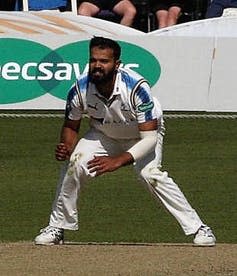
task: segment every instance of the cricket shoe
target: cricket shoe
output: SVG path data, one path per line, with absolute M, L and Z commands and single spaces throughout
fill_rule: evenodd
M 58 228 L 51 226 L 47 226 L 47 227 L 40 230 L 40 234 L 35 238 L 35 244 L 38 245 L 54 245 L 63 244 L 64 242 L 64 231 L 62 228 Z
M 216 240 L 216 239 L 211 229 L 211 228 L 206 225 L 202 225 L 198 230 L 196 234 L 195 235 L 193 242 L 194 242 L 194 245 L 199 246 L 215 246 Z

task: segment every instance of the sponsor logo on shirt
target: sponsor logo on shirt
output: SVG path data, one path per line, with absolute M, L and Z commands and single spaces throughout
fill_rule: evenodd
M 154 103 L 152 102 L 148 102 L 150 103 L 144 103 L 138 106 L 138 110 L 141 112 L 146 112 L 152 110 L 154 106 Z

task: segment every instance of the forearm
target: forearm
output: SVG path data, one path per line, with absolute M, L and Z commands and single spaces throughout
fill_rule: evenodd
M 78 140 L 78 133 L 80 125 L 80 120 L 76 121 L 69 120 L 65 120 L 64 124 L 61 131 L 60 140 L 59 144 L 56 147 L 55 156 L 57 160 L 62 161 L 63 161 L 70 158 L 70 156 Z
M 60 142 L 61 143 L 63 143 L 67 148 L 67 149 L 69 152 L 71 154 L 74 148 L 78 141 L 78 135 L 77 131 L 66 126 L 63 126 L 61 133 Z
M 124 166 L 131 164 L 135 161 L 139 160 L 145 156 L 153 150 L 154 150 L 157 142 L 157 130 L 152 130 L 154 131 L 142 131 L 140 132 L 141 136 L 141 139 L 128 150 L 115 157 L 112 157 L 114 161 L 114 167 L 118 168 Z
M 132 157 L 134 160 L 135 161 L 136 161 L 144 157 L 149 153 L 154 150 L 156 145 L 158 136 L 157 135 L 157 130 L 152 130 L 148 131 L 140 131 L 141 139 L 128 150 L 127 151 Z

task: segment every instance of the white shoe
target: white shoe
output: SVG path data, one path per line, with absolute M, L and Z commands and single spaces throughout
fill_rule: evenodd
M 52 245 L 63 244 L 64 240 L 64 231 L 63 229 L 50 226 L 47 226 L 47 227 L 40 230 L 40 234 L 37 236 L 36 235 L 35 241 L 34 239 L 36 245 Z
M 195 235 L 194 239 L 193 241 L 196 246 L 215 246 L 216 239 L 211 229 L 211 228 L 206 225 L 202 225 L 199 229 Z

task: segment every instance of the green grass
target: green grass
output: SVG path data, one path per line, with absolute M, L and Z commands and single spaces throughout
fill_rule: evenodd
M 191 204 L 198 212 L 202 219 L 214 229 L 218 242 L 236 243 L 237 209 L 236 185 L 237 129 L 236 120 L 214 119 L 166 119 L 166 134 L 164 148 L 163 169 L 168 171 L 183 191 Z M 58 140 L 62 119 L 58 118 L 0 118 L 0 227 L 0 241 L 32 240 L 42 226 L 47 226 L 48 218 L 54 196 L 60 165 L 54 158 L 54 147 Z M 80 232 L 66 231 L 66 239 L 74 241 L 173 242 L 190 242 L 193 238 L 185 236 L 176 221 L 149 193 L 138 181 L 131 167 L 125 167 L 113 173 L 98 177 L 86 185 L 82 191 L 79 204 L 80 212 Z M 82 127 L 82 134 L 87 126 L 86 119 Z

